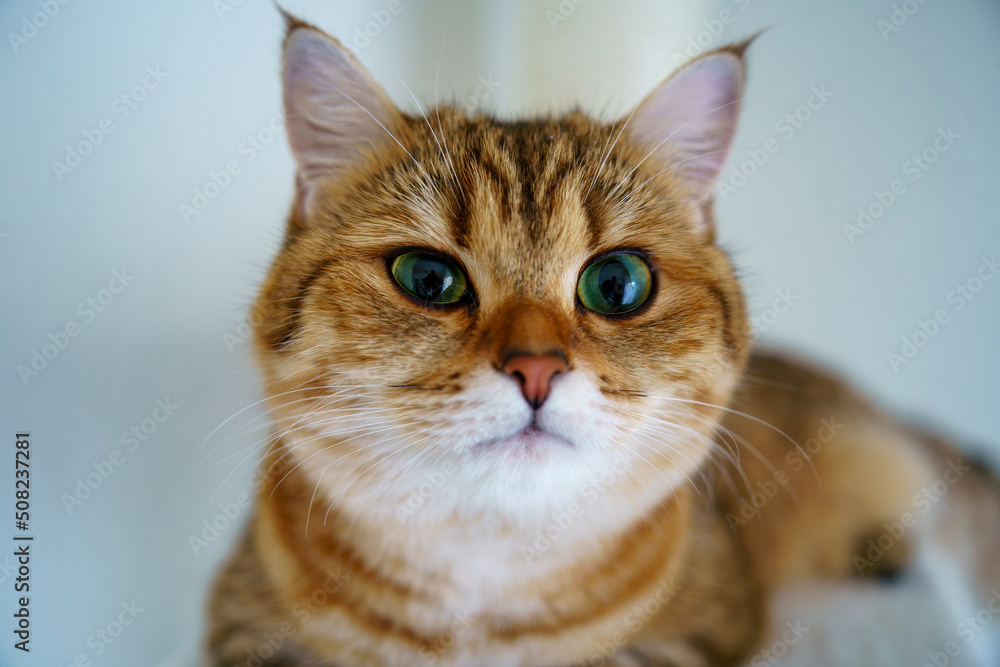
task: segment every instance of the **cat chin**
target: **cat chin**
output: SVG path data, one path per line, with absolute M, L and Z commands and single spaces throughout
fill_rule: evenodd
M 391 502 L 393 518 L 414 526 L 459 522 L 471 526 L 507 525 L 530 531 L 552 529 L 586 532 L 615 530 L 642 508 L 660 502 L 675 489 L 688 483 L 684 474 L 677 470 L 654 470 L 610 449 L 575 448 L 558 439 L 536 434 L 537 441 L 525 443 L 515 436 L 513 443 L 496 443 L 456 457 L 446 465 L 422 472 L 408 471 L 414 481 L 422 481 Z

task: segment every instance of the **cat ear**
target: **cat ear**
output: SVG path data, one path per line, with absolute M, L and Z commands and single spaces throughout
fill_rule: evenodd
M 712 191 L 728 155 L 736 128 L 745 74 L 743 56 L 747 43 L 707 54 L 687 64 L 664 81 L 642 101 L 627 124 L 630 138 L 661 168 L 677 176 L 689 187 L 692 198 L 702 206 L 710 204 Z
M 300 205 L 304 208 L 312 191 L 319 180 L 345 171 L 371 150 L 390 140 L 400 113 L 383 90 L 360 64 L 338 41 L 312 26 L 286 14 L 287 29 L 283 51 L 283 92 L 287 134 L 293 155 L 298 165 L 298 182 Z

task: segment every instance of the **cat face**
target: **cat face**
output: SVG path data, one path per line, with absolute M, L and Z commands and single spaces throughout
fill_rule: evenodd
M 710 192 L 732 138 L 742 84 L 742 48 L 716 52 L 692 63 L 652 92 L 630 117 L 608 125 L 575 113 L 560 118 L 511 123 L 446 107 L 416 116 L 399 111 L 363 69 L 336 41 L 310 26 L 292 21 L 285 44 L 285 99 L 289 139 L 299 168 L 298 191 L 284 243 L 258 301 L 257 342 L 273 413 L 289 455 L 312 474 L 328 498 L 353 511 L 395 513 L 416 491 L 421 494 L 419 521 L 434 521 L 458 513 L 529 520 L 566 505 L 587 488 L 598 488 L 610 498 L 660 497 L 694 473 L 708 453 L 716 405 L 723 405 L 746 357 L 747 327 L 743 298 L 726 257 L 713 243 Z

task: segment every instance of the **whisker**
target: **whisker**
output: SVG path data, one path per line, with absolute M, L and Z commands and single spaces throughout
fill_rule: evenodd
M 418 454 L 410 459 L 405 468 L 397 472 L 394 476 L 397 481 L 391 488 L 387 489 L 382 499 L 385 499 L 398 482 L 403 479 L 405 472 L 414 461 L 432 451 L 428 448 Z M 431 439 L 429 435 L 409 443 L 393 453 L 399 453 L 411 447 L 418 447 Z M 376 486 L 363 498 L 359 502 L 363 504 L 377 491 L 381 490 L 389 480 L 383 480 L 380 484 Z
M 412 154 L 384 124 L 362 105 L 349 95 L 332 84 L 328 83 L 326 85 L 331 89 L 339 93 L 354 104 L 365 113 L 388 134 L 399 147 L 407 154 L 429 181 L 433 180 L 420 163 Z
M 299 461 L 276 483 L 269 496 L 270 498 L 279 485 L 296 469 L 307 461 L 316 456 L 337 446 L 350 442 L 359 438 L 388 431 L 394 429 L 396 425 L 389 425 L 387 426 L 372 427 L 348 438 L 342 439 L 337 439 L 331 444 L 316 451 Z M 306 444 L 329 437 L 325 435 L 319 435 L 311 438 L 306 438 L 301 441 L 296 443 L 293 449 L 300 448 Z M 335 463 L 350 455 L 349 453 L 342 456 L 332 463 Z M 361 447 L 357 452 L 366 447 Z
M 661 174 L 688 161 L 716 153 L 725 153 L 725 150 L 719 150 L 715 151 L 711 151 L 699 154 L 674 163 L 667 167 L 657 172 L 630 191 L 626 196 L 621 199 L 611 208 L 612 213 L 620 208 L 619 207 L 626 203 L 631 203 L 632 199 L 639 193 L 644 186 Z
M 443 34 L 441 48 L 435 74 L 435 87 L 434 91 L 435 105 L 435 114 L 438 126 L 439 134 L 444 147 L 445 154 L 455 181 L 459 188 L 460 192 L 464 193 L 463 189 L 454 164 L 447 141 L 447 137 L 441 125 L 441 119 L 440 106 L 438 100 L 438 87 L 443 56 L 446 44 L 446 34 Z
M 307 513 L 304 528 L 306 536 L 308 534 L 308 528 L 313 504 L 323 477 L 328 469 L 340 461 L 353 453 L 355 454 L 370 448 L 379 446 L 385 443 L 404 436 L 404 433 L 399 435 L 379 440 L 364 446 L 350 453 L 344 455 L 326 465 L 321 472 L 314 486 L 314 489 L 307 509 Z M 325 452 L 343 442 L 337 442 L 332 445 L 322 449 L 318 453 Z M 326 524 L 326 517 L 329 513 L 329 508 L 327 514 L 324 518 L 324 527 Z M 406 450 L 406 447 L 401 448 Z M 283 481 L 284 478 L 278 482 Z
M 244 448 L 230 455 L 212 463 L 206 462 L 209 457 L 245 431 L 257 422 L 265 418 L 274 418 L 270 412 L 263 412 L 241 426 L 232 434 L 211 449 L 196 467 L 199 469 L 211 467 L 233 458 L 253 445 Z M 360 410 L 352 406 L 332 408 L 327 403 L 323 407 L 308 412 L 299 418 L 292 426 L 296 425 L 320 412 L 327 413 L 342 411 L 355 411 L 355 414 L 361 414 Z M 321 400 L 312 396 L 282 402 L 282 407 L 286 408 L 301 403 Z M 349 397 L 338 398 L 338 400 L 351 400 L 357 398 L 356 394 Z M 370 393 L 369 396 L 378 396 L 378 393 Z M 271 424 L 261 424 L 263 428 Z M 280 429 L 277 434 L 281 434 Z
M 353 480 L 346 485 L 330 503 L 324 516 L 324 520 L 323 525 L 325 526 L 329 517 L 329 513 L 343 495 L 353 484 L 364 476 L 368 472 L 376 466 L 389 458 L 405 450 L 414 444 L 410 443 L 401 448 L 392 451 L 373 463 L 367 468 L 359 474 L 355 476 Z
M 222 428 L 233 419 L 247 410 L 266 402 L 286 395 L 303 391 L 315 390 L 320 391 L 328 389 L 371 388 L 384 388 L 384 385 L 360 385 L 328 386 L 320 385 L 294 389 L 267 396 L 243 408 L 232 415 L 221 423 L 197 446 L 193 449 L 196 451 L 202 447 Z
M 742 417 L 769 428 L 781 436 L 795 447 L 806 459 L 809 463 L 818 484 L 821 483 L 819 476 L 808 456 L 799 444 L 785 432 L 772 424 L 754 416 L 725 406 L 716 405 L 690 399 L 685 399 L 678 397 L 663 396 L 653 397 L 654 398 L 699 405 L 715 409 L 719 409 L 734 415 Z
M 423 107 L 413 92 L 388 61 L 383 58 L 390 69 L 411 96 L 432 135 L 441 157 L 445 160 L 452 175 L 452 179 L 448 184 L 457 203 L 458 197 L 454 189 L 454 184 L 459 182 L 455 168 L 450 156 L 446 154 L 438 137 L 430 123 Z M 444 138 L 442 131 L 442 139 Z

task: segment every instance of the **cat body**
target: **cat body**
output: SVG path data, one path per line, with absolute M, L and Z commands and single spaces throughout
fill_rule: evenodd
M 752 352 L 744 299 L 729 260 L 714 242 L 711 191 L 731 142 L 743 86 L 743 44 L 704 55 L 672 76 L 623 120 L 607 125 L 578 114 L 513 123 L 444 106 L 421 115 L 403 114 L 336 40 L 290 17 L 283 58 L 288 137 L 300 171 L 286 238 L 259 297 L 256 342 L 276 436 L 261 463 L 255 514 L 212 593 L 209 644 L 213 665 L 546 665 L 738 665 L 768 641 L 774 592 L 801 582 L 869 577 L 900 572 L 927 539 L 954 545 L 971 538 L 960 524 L 944 522 L 955 534 L 941 537 L 941 516 L 963 512 L 959 493 L 951 494 L 867 566 L 857 560 L 860 548 L 912 508 L 913 495 L 951 463 L 990 521 L 979 539 L 997 545 L 996 484 L 944 445 L 895 423 L 834 379 L 796 362 Z M 999 581 L 982 548 L 964 556 L 976 582 Z

